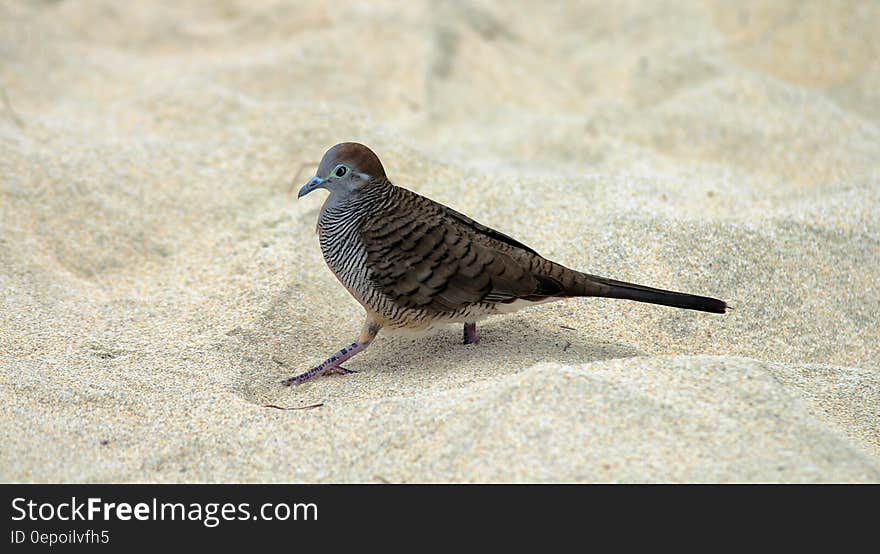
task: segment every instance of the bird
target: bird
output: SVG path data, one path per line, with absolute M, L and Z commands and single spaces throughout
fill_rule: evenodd
M 298 192 L 299 199 L 321 188 L 329 191 L 318 216 L 317 233 L 324 260 L 337 279 L 362 306 L 367 314 L 357 339 L 308 371 L 281 381 L 286 385 L 299 385 L 321 375 L 355 373 L 341 365 L 367 348 L 382 330 L 420 331 L 447 324 L 463 324 L 464 344 L 478 343 L 476 323 L 487 316 L 509 313 L 528 306 L 574 297 L 601 297 L 623 299 L 720 314 L 729 310 L 726 301 L 654 288 L 593 275 L 571 269 L 545 258 L 532 248 L 445 205 L 391 183 L 379 158 L 367 145 L 344 141 L 329 148 L 321 159 L 316 174 Z

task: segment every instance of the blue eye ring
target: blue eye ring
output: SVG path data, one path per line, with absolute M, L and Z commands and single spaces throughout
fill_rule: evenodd
M 342 164 L 337 164 L 331 172 L 330 177 L 340 178 L 344 177 L 349 173 L 350 169 L 346 165 Z

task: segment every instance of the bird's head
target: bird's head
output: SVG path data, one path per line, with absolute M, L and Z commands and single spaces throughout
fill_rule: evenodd
M 378 157 L 367 147 L 359 143 L 348 142 L 338 144 L 330 148 L 324 155 L 319 165 L 316 175 L 311 179 L 299 190 L 298 197 L 302 197 L 317 189 L 322 188 L 326 189 L 332 193 L 337 192 L 347 193 L 353 192 L 370 183 L 386 178 L 384 169 Z

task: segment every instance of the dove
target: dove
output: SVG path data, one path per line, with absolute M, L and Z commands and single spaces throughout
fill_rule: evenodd
M 623 299 L 723 315 L 729 308 L 723 300 L 643 286 L 580 272 L 543 257 L 530 247 L 451 208 L 391 183 L 378 156 L 367 146 L 347 141 L 330 148 L 324 155 L 314 176 L 299 190 L 298 199 L 322 188 L 328 191 L 317 222 L 317 232 L 323 257 L 333 274 L 365 310 L 365 320 L 356 341 L 338 351 L 312 369 L 283 381 L 287 385 L 299 385 L 320 375 L 353 373 L 341 365 L 368 347 L 382 329 L 420 331 L 441 325 L 462 324 L 465 345 L 478 343 L 476 323 L 487 316 L 509 313 L 534 304 L 580 297 L 599 297 Z

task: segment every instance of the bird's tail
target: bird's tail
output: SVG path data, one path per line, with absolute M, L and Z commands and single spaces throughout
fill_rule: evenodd
M 728 307 L 726 302 L 712 298 L 658 289 L 582 273 L 583 280 L 578 285 L 577 296 L 591 296 L 623 299 L 714 313 L 726 313 Z

